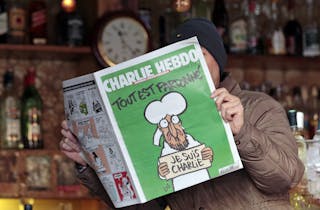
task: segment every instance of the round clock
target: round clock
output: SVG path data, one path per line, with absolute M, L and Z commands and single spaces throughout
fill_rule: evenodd
M 134 13 L 127 11 L 116 11 L 118 12 L 107 13 L 103 16 L 100 19 L 97 23 L 94 37 L 93 38 L 93 45 L 92 45 L 94 54 L 98 60 L 99 63 L 104 67 L 112 66 L 125 61 L 136 57 L 144 54 L 151 50 L 151 40 L 149 32 L 145 25 L 139 17 Z

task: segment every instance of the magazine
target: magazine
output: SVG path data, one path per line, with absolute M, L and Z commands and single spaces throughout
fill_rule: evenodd
M 197 38 L 193 37 L 167 46 L 111 67 L 106 68 L 96 72 L 67 80 L 63 82 L 64 102 L 66 118 L 70 128 L 78 138 L 82 147 L 82 156 L 96 172 L 103 185 L 114 204 L 117 208 L 145 202 L 153 199 L 197 184 L 242 168 L 242 164 L 229 125 L 223 121 L 214 101 L 210 96 L 215 87 L 212 81 Z

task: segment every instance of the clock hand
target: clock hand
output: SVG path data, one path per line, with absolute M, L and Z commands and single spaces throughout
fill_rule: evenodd
M 126 42 L 124 38 L 123 39 L 124 34 L 121 30 L 116 27 L 113 28 L 117 31 L 117 32 L 120 38 L 122 45 L 131 51 L 132 54 L 136 54 L 136 50 L 132 49 L 132 47 Z

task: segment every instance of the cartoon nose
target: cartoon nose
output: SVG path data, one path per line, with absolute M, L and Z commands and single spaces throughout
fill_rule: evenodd
M 171 133 L 173 137 L 177 137 L 177 131 L 173 124 L 171 123 L 169 123 L 168 128 L 169 128 L 169 132 Z

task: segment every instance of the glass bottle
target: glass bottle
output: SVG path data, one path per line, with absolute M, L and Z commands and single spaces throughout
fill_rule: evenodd
M 259 42 L 259 38 L 258 19 L 255 13 L 256 7 L 256 1 L 254 0 L 249 0 L 249 13 L 247 25 L 248 27 L 247 29 L 248 33 L 247 46 L 247 50 L 248 54 L 258 54 L 259 52 L 258 44 Z
M 316 85 L 312 85 L 311 88 L 310 100 L 309 107 L 309 135 L 311 139 L 315 134 L 317 130 L 319 121 L 319 117 L 320 107 L 318 99 L 318 89 Z
M 31 44 L 46 44 L 47 42 L 47 11 L 46 4 L 44 0 L 34 0 L 30 2 L 29 7 L 29 30 L 30 40 Z
M 84 39 L 84 23 L 82 18 L 80 14 L 78 13 L 77 8 L 77 4 L 76 0 L 62 0 L 61 3 L 61 10 L 58 15 L 58 21 L 57 19 L 58 27 L 57 25 L 59 35 L 58 36 L 58 44 L 72 46 L 78 46 L 83 45 Z
M 298 146 L 298 155 L 304 164 L 306 164 L 306 145 L 305 140 L 301 131 L 301 129 L 298 129 L 297 116 L 297 110 L 291 109 L 287 111 L 290 128 L 295 138 L 297 146 Z
M 26 41 L 27 34 L 26 30 L 27 22 L 26 18 L 27 18 L 26 14 L 27 15 L 25 7 L 24 2 L 23 0 L 11 0 L 10 3 L 8 12 L 9 16 L 9 34 L 8 41 L 9 43 L 18 44 L 24 44 Z
M 294 136 L 298 149 L 298 155 L 301 160 L 304 164 L 306 167 L 307 165 L 307 154 L 306 143 L 304 137 L 303 137 L 301 132 L 298 128 L 297 123 L 297 111 L 293 109 L 292 109 L 287 112 L 290 126 L 292 133 Z M 307 179 L 307 171 L 305 170 L 304 174 L 300 182 L 295 188 L 291 190 L 290 195 L 290 200 L 291 204 L 295 206 L 298 209 L 302 209 L 307 206 L 308 206 L 308 203 L 305 197 L 305 195 L 307 191 L 308 180 Z
M 22 95 L 21 102 L 21 126 L 22 136 L 25 148 L 30 149 L 34 149 L 43 148 L 42 129 L 41 123 L 42 107 L 42 100 L 40 95 L 35 85 L 36 73 L 34 67 L 30 67 L 28 70 L 26 75 L 24 79 L 24 91 Z
M 4 87 L 4 92 L 3 96 L 1 100 L 1 108 L 0 106 L 1 114 L 1 148 L 6 149 L 22 149 L 23 147 L 21 136 L 20 123 L 20 102 L 19 98 L 17 94 L 17 87 L 14 81 L 14 73 L 12 68 L 7 68 L 7 69 L 3 77 Z
M 295 1 L 293 0 L 288 0 L 288 5 L 289 19 L 285 25 L 283 30 L 285 35 L 286 47 L 287 55 L 292 55 L 301 56 L 302 54 L 302 28 L 300 22 L 296 19 L 295 14 Z
M 216 27 L 218 32 L 222 38 L 223 40 L 224 46 L 227 52 L 229 52 L 229 17 L 228 12 L 225 5 L 225 1 L 223 0 L 215 0 L 214 7 L 212 14 L 212 20 Z
M 318 24 L 317 26 L 317 21 L 314 14 L 314 1 L 312 0 L 306 0 L 307 3 L 306 8 L 307 22 L 303 28 L 303 56 L 310 57 L 316 56 L 320 55 L 319 33 Z
M 8 30 L 8 18 L 7 9 L 7 5 L 5 0 L 0 0 L 0 43 L 5 43 L 7 42 Z
M 279 20 L 280 14 L 278 6 L 278 1 L 280 0 L 272 0 L 271 7 L 271 18 L 268 31 L 267 34 L 267 43 L 268 53 L 272 55 L 283 55 L 286 53 L 285 46 L 285 38 L 282 30 L 282 26 L 280 24 Z
M 245 9 L 247 6 L 247 1 L 242 1 L 244 2 L 238 1 L 234 1 L 233 3 L 232 1 L 230 8 L 231 14 L 233 14 L 230 25 L 230 52 L 234 54 L 241 54 L 246 52 L 247 48 L 247 23 L 245 15 Z

